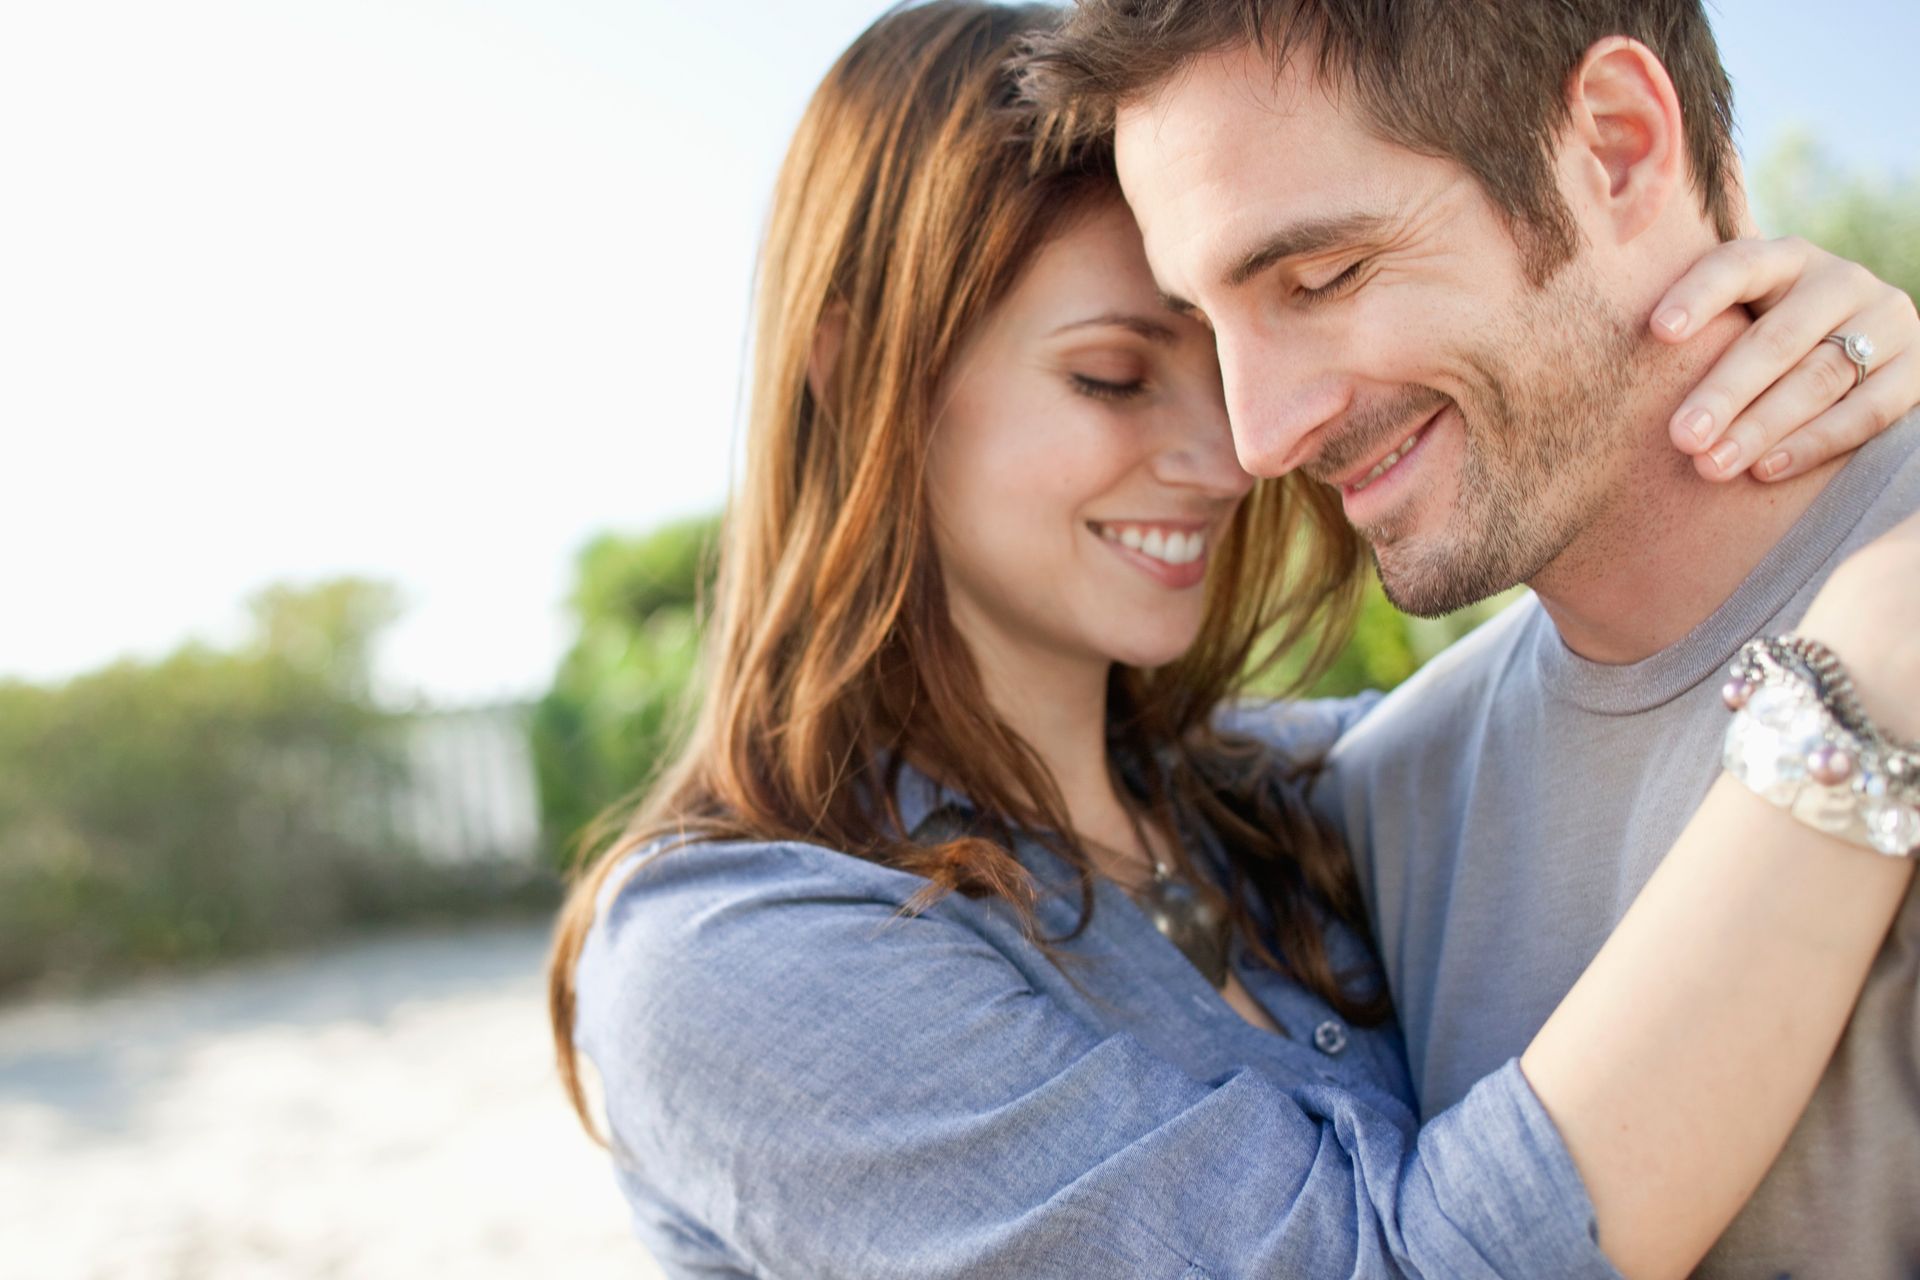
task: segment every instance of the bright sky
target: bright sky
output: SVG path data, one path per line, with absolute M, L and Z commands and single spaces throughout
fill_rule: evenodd
M 191 635 L 224 642 L 238 630 L 242 597 L 263 583 L 355 573 L 397 581 L 410 607 L 381 658 L 386 688 L 454 702 L 538 693 L 570 638 L 563 601 L 576 547 L 602 529 L 635 530 L 719 504 L 726 487 L 753 249 L 781 148 L 817 76 L 881 6 L 868 0 L 733 0 L 170 0 L 63 0 L 0 11 L 0 525 L 0 674 L 52 680 L 127 654 L 157 656 Z M 1847 164 L 1869 172 L 1920 171 L 1909 85 L 1920 20 L 1913 0 L 1839 0 L 1819 8 L 1783 0 L 1727 0 L 1716 23 L 1735 79 L 1748 158 L 1764 155 L 1788 127 L 1807 126 Z

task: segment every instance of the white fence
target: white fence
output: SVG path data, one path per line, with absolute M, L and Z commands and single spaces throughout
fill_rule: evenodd
M 430 861 L 443 864 L 483 861 L 531 862 L 537 855 L 541 837 L 537 782 L 529 735 L 530 704 L 512 703 L 462 709 L 420 711 L 407 716 L 403 749 L 405 780 L 391 799 L 389 817 L 396 835 L 409 843 Z

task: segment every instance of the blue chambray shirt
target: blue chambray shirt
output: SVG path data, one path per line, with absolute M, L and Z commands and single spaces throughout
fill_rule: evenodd
M 1028 941 L 1005 904 L 949 896 L 916 917 L 900 911 L 927 881 L 813 844 L 732 842 L 683 846 L 610 883 L 578 969 L 577 1043 L 601 1076 L 618 1180 L 642 1241 L 671 1276 L 842 1277 L 1386 1277 L 1615 1277 L 1598 1247 L 1592 1205 L 1557 1132 L 1512 1060 L 1483 1080 L 1458 1104 L 1421 1127 L 1397 1029 L 1349 1027 L 1318 998 L 1234 948 L 1237 975 L 1286 1032 L 1277 1036 L 1244 1021 L 1120 889 L 1099 881 L 1092 922 L 1058 967 Z M 1363 705 L 1243 715 L 1239 724 L 1288 745 Z M 908 829 L 938 805 L 965 802 L 908 770 L 899 799 Z M 1043 933 L 1063 935 L 1077 920 L 1077 893 L 1047 895 L 1038 912 Z M 1044 883 L 1070 884 L 1066 866 L 1024 839 L 1016 852 Z M 1361 941 L 1336 926 L 1328 939 L 1338 964 L 1363 955 Z

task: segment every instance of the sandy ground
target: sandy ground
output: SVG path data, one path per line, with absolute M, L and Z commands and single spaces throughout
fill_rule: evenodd
M 553 1078 L 539 982 L 545 927 L 517 925 L 391 938 L 184 979 L 141 983 L 101 998 L 0 1005 L 0 1277 L 23 1280 L 380 1277 L 438 1280 L 542 1275 L 656 1280 L 661 1274 L 632 1239 L 603 1154 L 574 1123 Z

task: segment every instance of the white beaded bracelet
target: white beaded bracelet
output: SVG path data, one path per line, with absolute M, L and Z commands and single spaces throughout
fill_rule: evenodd
M 1751 790 L 1813 828 L 1891 856 L 1911 856 L 1920 851 L 1920 747 L 1891 740 L 1868 719 L 1838 658 L 1821 643 L 1794 634 L 1751 640 L 1736 657 L 1722 697 L 1735 714 L 1725 737 L 1723 759 L 1726 769 Z

